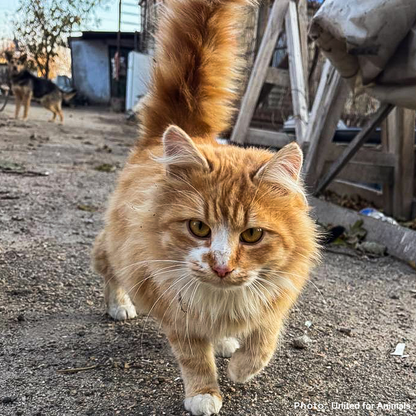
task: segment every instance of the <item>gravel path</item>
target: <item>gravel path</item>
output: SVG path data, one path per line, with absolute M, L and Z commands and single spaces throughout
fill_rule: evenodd
M 114 186 L 117 173 L 134 141 L 136 128 L 125 123 L 124 117 L 101 109 L 65 109 L 67 123 L 63 126 L 46 123 L 49 113 L 34 105 L 27 123 L 10 119 L 14 106 L 10 103 L 6 113 L 0 113 L 0 169 L 13 168 L 15 173 L 0 173 L 0 415 L 60 416 L 73 415 L 147 415 L 183 416 L 188 414 L 182 408 L 182 380 L 164 336 L 156 323 L 143 317 L 124 323 L 113 323 L 104 313 L 100 278 L 90 271 L 89 254 L 93 240 L 99 229 L 107 198 Z M 416 414 L 416 275 L 413 269 L 391 258 L 371 259 L 327 253 L 288 321 L 286 331 L 274 360 L 260 376 L 243 387 L 235 385 L 225 377 L 226 358 L 219 360 L 220 383 L 225 397 L 222 415 L 274 416 L 309 415 L 377 415 Z M 312 341 L 306 349 L 295 349 L 292 340 L 306 334 Z M 400 341 L 406 343 L 405 358 L 390 355 Z M 346 409 L 349 404 L 359 408 Z

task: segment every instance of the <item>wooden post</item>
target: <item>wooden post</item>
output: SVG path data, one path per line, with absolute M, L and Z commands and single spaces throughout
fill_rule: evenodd
M 301 147 L 306 140 L 307 142 L 306 131 L 309 117 L 308 110 L 307 97 L 303 67 L 301 44 L 299 30 L 299 26 L 296 2 L 291 0 L 286 17 L 286 31 L 289 61 L 289 71 L 292 96 L 294 119 L 295 119 L 296 139 L 298 143 Z
M 310 144 L 307 152 L 303 169 L 306 177 L 306 183 L 310 191 L 313 191 L 322 173 L 325 161 L 326 152 L 333 138 L 348 95 L 348 86 L 330 62 L 326 61 L 323 70 L 315 99 L 306 133 Z
M 261 45 L 261 43 L 266 29 L 270 8 L 270 0 L 265 0 L 260 3 L 258 10 L 258 19 L 256 32 L 256 36 L 255 55 L 256 57 Z
M 393 216 L 398 219 L 408 220 L 411 219 L 413 198 L 414 170 L 415 126 L 415 111 L 403 108 L 397 108 L 395 111 L 395 123 L 394 152 L 396 156 L 396 164 L 394 174 L 393 199 Z
M 231 137 L 231 141 L 242 144 L 244 143 L 251 120 L 252 119 L 259 96 L 266 77 L 270 61 L 277 41 L 283 30 L 284 19 L 289 5 L 289 0 L 275 0 L 270 15 L 265 33 L 263 37 L 261 45 L 254 64 L 246 92 L 243 98 L 238 118 Z
M 309 109 L 309 89 L 308 85 L 309 73 L 309 60 L 308 37 L 308 0 L 298 0 L 298 7 L 299 27 L 300 41 L 302 58 L 305 88 L 306 97 L 306 101 Z
M 381 125 L 381 136 L 382 152 L 393 155 L 395 150 L 394 145 L 395 132 L 396 116 L 396 111 L 394 110 L 386 118 Z M 393 216 L 393 201 L 394 181 L 391 183 L 384 183 L 382 189 L 382 193 L 383 203 L 382 207 L 385 214 L 389 216 Z M 396 166 L 396 161 L 394 161 L 394 166 Z
M 337 175 L 348 162 L 353 157 L 375 129 L 387 116 L 392 110 L 394 106 L 390 104 L 381 104 L 380 108 L 377 111 L 367 122 L 362 129 L 348 146 L 340 158 L 333 163 L 324 176 L 319 182 L 314 195 L 318 194 L 324 190 L 327 186 Z

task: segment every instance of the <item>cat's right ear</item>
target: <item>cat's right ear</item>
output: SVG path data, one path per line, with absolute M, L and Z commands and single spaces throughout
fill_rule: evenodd
M 171 125 L 165 132 L 163 136 L 163 142 L 164 154 L 162 158 L 158 158 L 158 160 L 166 165 L 166 169 L 168 173 L 178 169 L 199 168 L 209 172 L 209 165 L 207 161 L 195 145 L 189 135 L 177 126 Z

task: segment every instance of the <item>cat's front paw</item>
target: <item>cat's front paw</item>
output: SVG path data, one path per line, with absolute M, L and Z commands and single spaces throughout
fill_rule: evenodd
M 233 382 L 241 384 L 247 382 L 255 376 L 263 367 L 259 368 L 255 363 L 251 363 L 249 359 L 243 354 L 237 352 L 237 353 L 233 355 L 228 366 L 228 376 Z
M 239 341 L 235 338 L 231 337 L 227 337 L 218 341 L 215 345 L 215 351 L 216 355 L 225 358 L 230 358 L 235 351 L 240 347 Z
M 209 416 L 214 414 L 218 414 L 222 406 L 222 400 L 217 396 L 209 394 L 201 394 L 191 397 L 187 397 L 184 402 L 184 406 L 187 411 L 191 412 L 192 415 L 197 416 Z
M 121 302 L 119 302 L 115 299 L 111 302 L 109 302 L 107 312 L 113 319 L 118 321 L 122 321 L 135 318 L 137 316 L 136 309 L 126 294 Z

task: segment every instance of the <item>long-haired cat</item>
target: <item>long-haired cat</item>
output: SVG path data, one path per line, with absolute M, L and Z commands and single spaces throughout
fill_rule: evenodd
M 97 238 L 93 253 L 95 268 L 105 279 L 105 298 L 110 316 L 117 320 L 134 318 L 137 310 L 151 315 L 160 321 L 181 369 L 185 390 L 185 408 L 194 415 L 211 415 L 219 412 L 222 402 L 216 374 L 215 353 L 230 357 L 228 376 L 235 382 L 244 383 L 258 373 L 267 365 L 275 350 L 284 319 L 305 283 L 318 253 L 316 226 L 310 218 L 300 176 L 302 152 L 294 142 L 276 153 L 252 148 L 246 149 L 216 143 L 216 136 L 229 127 L 239 66 L 236 29 L 250 0 L 169 0 L 159 27 L 152 81 L 141 114 L 141 130 L 138 142 L 121 174 L 107 212 L 105 228 Z

